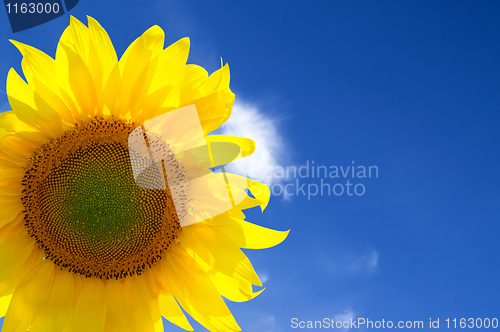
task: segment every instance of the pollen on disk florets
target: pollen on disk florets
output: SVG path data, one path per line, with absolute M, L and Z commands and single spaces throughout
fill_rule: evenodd
M 128 149 L 128 136 L 135 127 L 133 123 L 115 119 L 96 118 L 89 122 L 40 147 L 32 156 L 22 181 L 25 224 L 29 233 L 54 263 L 75 273 L 102 278 L 120 278 L 141 273 L 161 258 L 163 253 L 175 243 L 180 225 L 170 190 L 140 188 L 134 181 Z

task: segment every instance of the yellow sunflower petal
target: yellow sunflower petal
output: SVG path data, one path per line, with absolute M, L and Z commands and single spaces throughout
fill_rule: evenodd
M 207 224 L 202 223 L 198 223 L 184 227 L 182 233 L 179 237 L 181 245 L 182 246 L 192 250 L 202 259 L 215 269 L 225 274 L 251 283 L 255 285 L 262 286 L 261 282 L 248 258 L 232 240 L 226 235 L 218 231 L 214 228 Z
M 257 201 L 258 201 L 262 211 L 264 211 L 267 206 L 269 202 L 270 196 L 270 190 L 268 186 L 266 184 L 262 183 L 256 181 L 248 180 L 248 188 Z
M 32 83 L 34 78 L 38 79 L 42 83 L 47 86 L 55 85 L 55 70 L 54 59 L 43 52 L 31 46 L 12 40 L 10 40 L 18 49 L 23 56 L 22 65 L 24 74 L 29 84 Z
M 160 294 L 159 299 L 159 306 L 161 315 L 166 319 L 172 323 L 184 329 L 189 331 L 193 331 L 192 327 L 185 316 L 182 310 L 177 303 L 175 299 L 172 295 L 168 295 Z
M 24 173 L 24 172 L 21 168 L 16 166 L 16 168 L 12 167 L 9 167 L 9 166 L 8 162 L 2 160 L 0 163 L 0 184 L 14 185 L 18 184 Z M 10 210 L 11 207 L 7 208 Z
M 227 135 L 207 135 L 206 139 L 208 143 L 222 142 L 226 142 L 235 144 L 239 146 L 243 157 L 249 156 L 254 152 L 255 148 L 255 142 L 250 139 Z
M 199 90 L 195 90 L 192 92 L 181 95 L 181 106 L 185 106 L 193 103 L 193 99 L 197 108 L 202 126 L 205 133 L 206 134 L 218 128 L 229 118 L 234 100 L 234 95 L 229 88 L 229 79 L 230 75 L 227 63 L 224 67 L 213 73 L 199 88 Z M 185 102 L 184 99 L 189 100 L 189 102 Z
M 0 187 L 4 187 L 3 191 L 0 191 L 1 195 L 0 196 L 0 205 L 4 206 L 19 203 L 21 203 L 21 199 L 22 195 L 21 191 L 17 188 L 16 187 L 12 187 L 4 188 L 8 186 L 4 186 L 0 185 Z
M 13 294 L 1 297 L 0 298 L 0 317 L 6 316 L 5 315 L 8 309 L 12 296 L 12 295 Z
M 25 233 L 26 229 L 24 225 L 24 219 L 21 215 L 21 217 L 17 217 L 11 222 L 0 228 L 0 243 L 10 239 L 21 235 Z
M 119 64 L 121 75 L 121 86 L 119 103 L 122 114 L 129 111 L 133 114 L 137 114 L 142 107 L 142 103 L 137 100 L 145 98 L 153 77 L 158 61 L 157 57 L 163 49 L 164 37 L 164 32 L 159 26 L 153 26 L 131 44 L 120 59 Z
M 80 54 L 72 48 L 70 44 L 60 42 L 56 52 L 56 72 L 59 86 L 64 100 L 73 113 L 73 115 L 81 121 L 87 120 L 95 115 L 97 102 L 96 88 L 90 71 Z
M 13 111 L 17 118 L 33 128 L 53 138 L 60 136 L 62 133 L 62 120 L 58 113 L 50 106 L 34 91 L 23 80 L 12 67 L 8 73 L 7 82 L 7 93 L 9 101 Z
M 252 283 L 237 277 L 230 276 L 221 272 L 205 261 L 190 248 L 185 248 L 179 245 L 178 250 L 182 250 L 194 260 L 198 264 L 200 268 L 204 270 L 214 284 L 221 295 L 232 301 L 239 302 L 247 301 L 254 298 L 261 293 L 264 289 L 254 293 L 253 290 Z
M 285 240 L 288 235 L 289 231 L 279 231 L 263 227 L 240 219 L 225 215 L 207 221 L 208 224 L 227 234 L 240 248 L 253 249 L 261 249 L 273 247 Z
M 89 34 L 94 42 L 98 53 L 98 59 L 95 60 L 101 63 L 102 69 L 102 73 L 103 83 L 105 83 L 110 74 L 115 67 L 118 62 L 116 52 L 108 34 L 96 20 L 89 16 L 87 16 L 89 29 Z
M 86 332 L 90 331 L 101 332 L 104 330 L 107 306 L 107 297 L 103 282 L 99 279 L 95 278 L 87 278 L 84 284 L 84 286 L 77 300 L 71 327 L 73 332 Z M 88 318 L 92 316 L 92 320 Z
M 117 63 L 111 71 L 107 80 L 104 87 L 103 96 L 103 100 L 105 107 L 109 110 L 109 114 L 119 118 L 122 113 L 119 107 L 120 91 L 121 85 L 121 81 L 119 64 Z M 123 113 L 127 113 L 124 110 Z
M 66 271 L 56 270 L 53 284 L 46 303 L 42 309 L 35 318 L 30 328 L 30 331 L 63 331 L 72 313 L 73 309 L 72 305 L 75 285 L 75 277 Z
M 16 288 L 28 273 L 37 268 L 43 261 L 44 253 L 36 247 L 32 252 L 29 258 L 9 277 L 1 282 L 0 283 L 0 297 L 11 294 L 15 291 Z
M 4 160 L 21 167 L 26 166 L 27 161 L 38 147 L 50 140 L 50 138 L 36 131 L 28 132 L 30 131 L 21 131 L 3 138 L 0 142 L 0 160 Z
M 163 49 L 164 39 L 165 35 L 163 31 L 159 26 L 155 25 L 147 30 L 133 42 L 130 45 L 126 50 L 120 59 L 120 67 L 123 73 L 128 70 L 133 71 L 132 65 L 134 60 L 140 60 L 140 65 L 145 66 L 151 59 L 159 54 Z
M 230 76 L 229 65 L 226 63 L 223 67 L 216 71 L 212 73 L 209 77 L 200 88 L 202 95 L 207 95 L 215 91 L 221 91 L 229 87 L 230 80 Z
M 70 44 L 75 52 L 85 61 L 83 62 L 87 62 L 89 55 L 89 37 L 87 32 L 88 28 L 81 22 L 73 16 L 71 14 L 70 19 L 70 24 L 66 30 L 63 33 L 60 39 L 58 47 L 62 44 Z
M 264 291 L 264 288 L 259 291 L 254 293 L 251 288 L 251 284 L 243 280 L 240 280 L 226 275 L 222 273 L 217 273 L 210 277 L 220 294 L 230 300 L 236 302 L 243 302 L 248 301 L 254 298 Z
M 74 321 L 75 314 L 75 310 L 77 303 L 77 302 L 84 287 L 84 283 L 86 279 L 84 276 L 78 275 L 73 275 L 74 282 L 73 285 L 73 301 L 69 304 L 68 305 L 71 309 L 70 313 L 70 317 L 63 331 L 61 332 L 74 332 L 73 325 L 74 327 L 73 319 Z
M 104 91 L 105 85 L 109 78 L 114 68 L 117 66 L 118 62 L 117 56 L 113 45 L 107 33 L 97 21 L 88 15 L 88 28 L 86 31 L 89 38 L 89 54 L 86 63 L 92 75 L 96 90 L 97 104 L 97 114 L 101 116 L 103 115 L 105 99 Z
M 183 38 L 161 51 L 157 57 L 152 62 L 148 70 L 148 78 L 145 84 L 147 89 L 143 88 L 140 96 L 131 114 L 137 122 L 143 122 L 158 115 L 166 112 L 174 108 L 162 107 L 165 103 L 168 104 L 174 100 L 174 104 L 178 106 L 178 95 L 181 90 L 174 87 L 179 86 L 183 86 L 182 78 L 189 51 L 189 38 Z M 173 99 L 168 97 L 173 96 Z
M 142 86 L 136 84 L 134 87 L 134 91 L 138 92 L 134 95 L 138 98 L 136 99 L 130 99 L 131 104 L 130 109 L 130 117 L 134 119 L 145 119 L 150 118 L 153 113 L 154 115 L 161 104 L 160 102 L 163 96 L 154 95 L 157 97 L 162 97 L 158 99 L 151 98 L 147 93 L 155 70 L 158 62 L 158 57 L 156 57 L 150 61 L 150 62 L 143 71 L 138 79 L 138 82 L 141 82 Z M 162 93 L 166 93 L 171 90 L 165 90 L 167 91 L 162 91 Z
M 154 329 L 154 331 L 157 332 L 163 332 L 165 331 L 164 328 L 163 320 L 161 319 L 155 324 Z
M 19 120 L 12 110 L 6 112 L 0 113 L 0 139 L 19 131 L 33 131 L 33 128 L 27 125 L 23 122 Z
M 14 205 L 16 206 L 10 206 L 4 207 L 4 208 L 0 213 L 0 228 L 1 228 L 13 221 L 16 221 L 16 223 L 23 218 L 22 211 L 20 210 L 18 205 Z
M 132 312 L 135 317 L 135 322 L 136 324 L 135 331 L 154 332 L 154 324 L 159 317 L 155 317 L 153 322 L 151 303 L 149 293 L 150 289 L 145 281 L 144 276 L 133 276 L 125 279 L 125 286 L 128 290 L 134 308 Z
M 33 47 L 15 41 L 11 41 L 20 51 L 23 56 L 22 64 L 23 72 L 29 84 L 47 104 L 51 105 L 56 112 L 61 116 L 62 120 L 69 124 L 73 124 L 74 120 L 71 113 L 62 99 L 62 98 L 57 85 L 57 80 L 55 70 L 55 60 L 41 51 Z
M 187 64 L 179 74 L 179 79 L 178 77 L 179 84 L 176 85 L 173 92 L 169 94 L 162 105 L 162 107 L 172 107 L 177 108 L 194 104 L 193 100 L 187 98 L 197 92 L 199 93 L 199 88 L 208 77 L 208 72 L 203 67 L 192 64 Z
M 107 309 L 105 326 L 105 330 L 109 332 L 134 332 L 136 327 L 135 316 L 130 314 L 133 310 L 133 305 L 129 295 L 124 285 L 120 281 L 112 280 L 108 280 L 105 286 L 108 301 L 107 302 Z
M 0 244 L 0 281 L 2 281 L 9 277 L 14 272 L 27 260 L 30 255 L 34 245 L 34 241 L 27 234 L 24 234 L 11 238 L 1 243 Z
M 47 262 L 42 264 L 40 269 L 35 269 L 26 275 L 23 280 L 14 292 L 11 302 L 6 314 L 3 327 L 2 332 L 19 332 L 28 330 L 35 318 L 46 303 L 51 292 L 54 279 L 55 265 Z
M 150 92 L 156 91 L 158 89 L 167 84 L 173 85 L 179 81 L 179 74 L 183 68 L 187 61 L 190 47 L 190 41 L 187 37 L 181 39 L 164 49 L 159 55 L 159 59 L 158 66 L 151 83 Z
M 165 264 L 170 272 L 166 277 L 175 297 L 184 310 L 186 310 L 191 316 L 208 329 L 212 331 L 239 331 L 241 330 L 210 279 L 196 264 L 192 259 L 181 251 L 177 250 L 172 250 L 167 257 Z

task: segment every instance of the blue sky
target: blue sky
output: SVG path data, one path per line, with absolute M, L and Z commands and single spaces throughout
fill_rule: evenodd
M 157 1 L 146 2 L 82 0 L 70 13 L 86 23 L 85 14 L 95 17 L 109 33 L 119 55 L 145 30 L 156 23 L 166 31 L 166 45 L 188 35 L 191 39 L 190 63 L 202 65 L 210 72 L 219 68 L 221 56 L 231 67 L 231 86 L 237 101 L 232 120 L 222 131 L 254 138 L 258 145 L 253 162 L 269 168 L 308 165 L 339 166 L 378 166 L 378 177 L 365 178 L 327 178 L 322 181 L 331 185 L 363 184 L 364 195 L 318 195 L 307 198 L 307 186 L 321 185 L 321 179 L 264 177 L 277 191 L 289 183 L 289 191 L 296 190 L 297 181 L 305 185 L 306 195 L 276 195 L 263 215 L 255 209 L 248 213 L 249 221 L 280 230 L 292 229 L 287 240 L 273 249 L 246 251 L 268 289 L 248 303 L 227 303 L 244 331 L 293 331 L 290 319 L 309 320 L 356 318 L 391 321 L 423 320 L 427 330 L 429 318 L 440 318 L 442 329 L 446 318 L 500 318 L 500 264 L 500 174 L 498 168 L 500 161 L 500 2 L 492 1 Z M 21 54 L 7 41 L 12 38 L 34 46 L 54 56 L 58 38 L 69 22 L 68 15 L 22 33 L 11 34 L 5 11 L 0 11 L 0 111 L 9 110 L 4 84 L 10 66 L 20 71 Z M 205 330 L 193 321 L 196 332 Z M 167 331 L 179 330 L 169 323 Z

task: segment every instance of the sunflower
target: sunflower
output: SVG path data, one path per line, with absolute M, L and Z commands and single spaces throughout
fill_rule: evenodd
M 253 285 L 263 286 L 242 248 L 259 249 L 278 245 L 289 233 L 272 230 L 247 222 L 242 210 L 259 206 L 263 211 L 269 200 L 268 186 L 245 178 L 245 198 L 234 200 L 228 208 L 187 223 L 188 216 L 223 202 L 217 190 L 210 191 L 212 180 L 202 180 L 216 172 L 206 168 L 162 141 L 158 131 L 144 132 L 143 140 L 149 139 L 148 146 L 164 153 L 163 170 L 169 182 L 147 188 L 139 183 L 155 183 L 157 177 L 143 172 L 137 176 L 134 164 L 145 160 L 140 156 L 132 157 L 131 141 L 135 129 L 143 129 L 156 118 L 185 107 L 196 110 L 202 135 L 209 149 L 221 145 L 237 147 L 242 157 L 253 153 L 255 143 L 248 139 L 222 135 L 209 135 L 229 118 L 234 98 L 229 88 L 229 68 L 227 64 L 209 76 L 202 67 L 186 63 L 190 44 L 186 37 L 164 49 L 164 33 L 160 27 L 153 26 L 131 44 L 119 60 L 107 33 L 96 20 L 88 16 L 88 27 L 71 16 L 70 25 L 61 36 L 54 59 L 35 48 L 13 41 L 22 54 L 22 69 L 27 84 L 13 68 L 8 72 L 7 93 L 12 110 L 0 114 L 0 301 L 0 317 L 5 316 L 3 332 L 76 331 L 163 331 L 162 317 L 187 330 L 192 330 L 183 310 L 208 329 L 214 331 L 239 331 L 239 327 L 222 298 L 238 302 L 250 300 L 262 291 L 254 292 Z M 190 142 L 189 131 L 177 130 L 171 125 L 169 135 L 181 142 Z

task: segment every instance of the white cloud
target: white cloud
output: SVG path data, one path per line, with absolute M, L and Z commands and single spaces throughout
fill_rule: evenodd
M 353 310 L 349 309 L 347 309 L 340 313 L 334 316 L 334 320 L 337 321 L 344 322 L 346 321 L 350 323 L 352 318 L 353 321 L 356 317 L 356 316 Z M 350 327 L 346 328 L 341 328 L 340 330 L 346 331 L 350 329 Z M 347 324 L 343 325 L 346 326 Z
M 371 252 L 357 257 L 352 261 L 350 265 L 350 269 L 353 271 L 363 271 L 372 272 L 377 268 L 378 264 L 379 254 L 376 250 L 372 250 Z
M 263 284 L 264 284 L 269 280 L 269 276 L 267 272 L 266 274 L 265 272 L 263 273 L 259 273 L 259 277 L 262 283 Z
M 374 248 L 368 252 L 364 253 L 354 253 L 350 252 L 344 253 L 329 254 L 325 252 L 321 252 L 318 256 L 318 259 L 323 262 L 319 264 L 326 270 L 328 274 L 339 276 L 344 276 L 370 274 L 376 272 L 378 268 L 379 254 Z
M 355 317 L 354 311 L 353 311 L 350 309 L 346 309 L 341 313 L 334 316 L 335 321 L 336 320 L 343 321 L 350 321 L 350 319 L 354 319 Z
M 221 128 L 220 133 L 223 134 L 249 138 L 255 141 L 256 146 L 255 151 L 251 156 L 244 158 L 247 176 L 252 179 L 271 185 L 282 180 L 281 178 L 277 178 L 272 175 L 276 167 L 284 164 L 287 160 L 286 149 L 283 138 L 278 129 L 279 119 L 265 112 L 250 104 L 240 103 L 236 102 L 233 107 L 231 115 L 229 119 Z

